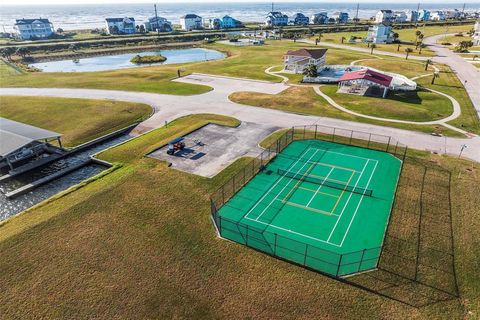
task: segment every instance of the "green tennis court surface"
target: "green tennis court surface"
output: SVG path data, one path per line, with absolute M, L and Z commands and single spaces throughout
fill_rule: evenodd
M 335 276 L 341 276 L 371 269 L 377 265 L 401 167 L 401 161 L 388 153 L 317 140 L 294 141 L 278 155 L 219 210 L 220 224 L 219 231 L 223 237 L 249 246 L 265 252 Z

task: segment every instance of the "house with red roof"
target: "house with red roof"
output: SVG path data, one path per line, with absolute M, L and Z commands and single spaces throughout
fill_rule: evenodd
M 300 49 L 298 50 L 291 50 L 287 52 L 284 56 L 284 70 L 289 71 L 295 73 L 301 73 L 311 65 L 315 65 L 318 70 L 325 65 L 326 61 L 326 55 L 327 49 Z
M 380 96 L 385 99 L 391 86 L 393 78 L 391 76 L 369 69 L 363 69 L 358 71 L 346 72 L 339 79 L 339 88 L 338 92 L 343 93 L 355 94 L 359 95 Z

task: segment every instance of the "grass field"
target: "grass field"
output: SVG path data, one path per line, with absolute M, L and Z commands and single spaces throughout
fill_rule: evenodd
M 150 106 L 142 104 L 101 100 L 60 98 L 42 97 L 22 97 L 0 96 L 0 116 L 46 129 L 61 133 L 64 146 L 70 147 L 75 146 L 140 121 L 149 116 L 152 111 Z
M 209 217 L 210 209 L 208 195 L 227 180 L 246 161 L 241 159 L 211 180 L 169 169 L 165 164 L 142 156 L 167 141 L 209 121 L 235 125 L 235 121 L 216 116 L 205 115 L 182 118 L 163 128 L 102 154 L 102 159 L 124 163 L 122 167 L 76 191 L 0 225 L 0 279 L 2 283 L 0 312 L 5 319 L 42 317 L 47 318 L 91 318 L 100 315 L 110 318 L 286 318 L 299 317 L 291 310 L 300 310 L 303 318 L 381 318 L 388 314 L 388 319 L 456 319 L 480 312 L 478 291 L 480 243 L 476 231 L 480 226 L 479 205 L 479 167 L 468 162 L 447 157 L 411 152 L 411 163 L 401 175 L 419 176 L 415 170 L 417 163 L 433 169 L 439 167 L 452 171 L 452 201 L 455 243 L 455 257 L 461 298 L 420 308 L 414 308 L 331 279 L 238 245 L 217 239 Z M 407 191 L 418 186 L 406 183 Z
M 441 34 L 445 32 L 445 27 L 437 26 L 428 26 L 424 28 L 420 27 L 417 29 L 394 29 L 393 31 L 399 34 L 399 39 L 403 42 L 409 42 L 416 43 L 416 37 L 415 33 L 417 30 L 422 32 L 422 34 L 426 37 L 438 34 Z M 415 45 L 401 44 L 399 51 L 397 44 L 377 44 L 374 54 L 376 50 L 404 54 L 407 47 L 414 51 L 409 55 L 426 56 L 435 56 L 434 52 L 427 48 L 423 48 L 420 54 L 419 48 L 415 49 Z M 347 43 L 351 36 L 355 36 L 363 38 L 367 35 L 367 31 L 358 32 L 324 33 L 320 43 L 323 41 L 337 43 L 341 43 L 342 36 L 347 39 L 344 42 L 345 45 L 367 48 L 367 44 L 361 43 Z M 466 32 L 473 28 L 473 25 L 464 25 L 460 26 L 448 26 L 448 33 L 457 32 Z
M 334 276 L 351 274 L 375 268 L 378 262 L 388 219 L 393 201 L 401 165 L 400 161 L 387 153 L 317 140 L 303 140 L 292 143 L 219 209 L 217 227 L 223 237 Z
M 353 98 L 349 95 L 335 93 L 336 86 L 325 86 L 321 89 L 339 103 L 358 112 L 381 117 L 415 121 L 427 121 L 444 117 L 450 115 L 452 110 L 451 102 L 443 96 L 426 91 L 419 91 L 417 95 L 409 96 L 396 95 L 395 100 L 364 97 L 357 97 Z M 354 116 L 340 111 L 332 107 L 310 88 L 306 87 L 293 87 L 277 95 L 271 95 L 248 92 L 238 92 L 231 95 L 230 99 L 238 103 L 293 112 L 331 117 L 357 121 L 431 133 L 436 132 L 451 136 L 459 136 L 458 132 L 452 131 L 440 126 L 387 123 Z M 459 102 L 462 112 L 458 118 L 449 123 L 453 125 L 473 133 L 480 133 L 480 124 L 468 95 L 458 79 L 447 66 L 436 65 L 441 69 L 440 77 L 433 86 L 431 82 L 431 77 L 427 77 L 416 80 L 418 84 L 447 94 L 453 97 Z M 425 72 L 425 63 L 417 61 L 400 59 L 373 59 L 361 61 L 361 65 L 368 66 L 382 70 L 402 74 L 408 77 L 413 77 L 432 73 L 431 67 Z
M 360 117 L 343 112 L 331 106 L 321 97 L 316 94 L 312 88 L 308 87 L 293 87 L 275 95 L 264 94 L 248 92 L 241 92 L 235 93 L 230 96 L 231 100 L 238 103 L 273 109 L 282 110 L 289 112 L 316 115 L 343 119 L 380 125 L 387 125 L 393 127 L 424 132 L 427 133 L 437 132 L 451 136 L 460 136 L 459 133 L 448 129 L 442 126 L 430 125 L 400 124 L 402 123 L 386 123 L 382 121 L 373 120 Z
M 164 65 L 139 68 L 134 68 L 110 71 L 83 73 L 45 73 L 41 72 L 15 76 L 10 76 L 0 73 L 0 86 L 7 87 L 60 87 L 110 89 L 184 95 L 200 94 L 212 90 L 208 87 L 174 82 L 169 81 L 177 77 L 178 65 Z M 271 41 L 263 46 L 251 46 L 240 48 L 226 45 L 214 44 L 207 47 L 228 52 L 230 56 L 225 59 L 214 61 L 184 64 L 180 67 L 186 70 L 183 74 L 198 72 L 279 82 L 279 78 L 265 73 L 264 70 L 273 65 L 282 63 L 282 56 L 288 49 L 305 47 L 309 45 L 285 41 Z M 343 63 L 355 60 L 360 56 L 368 57 L 367 53 L 363 55 L 342 50 L 331 50 L 328 59 L 328 63 Z

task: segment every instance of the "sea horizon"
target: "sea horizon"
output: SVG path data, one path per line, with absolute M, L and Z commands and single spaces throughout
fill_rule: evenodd
M 0 22 L 3 32 L 12 32 L 15 19 L 40 17 L 50 19 L 55 28 L 61 28 L 65 30 L 73 30 L 105 28 L 105 17 L 134 17 L 138 25 L 154 15 L 153 3 L 130 4 L 123 3 L 114 5 L 108 4 L 81 4 L 47 5 L 1 5 Z M 271 9 L 271 3 L 261 2 L 236 2 L 219 4 L 215 3 L 196 3 L 183 2 L 179 3 L 161 3 L 157 4 L 158 15 L 166 18 L 177 25 L 181 16 L 187 13 L 195 13 L 205 19 L 220 17 L 227 14 L 243 22 L 262 22 L 265 16 Z M 326 11 L 330 14 L 336 11 L 346 11 L 352 19 L 356 14 L 357 2 L 346 3 L 324 2 L 280 2 L 275 4 L 274 9 L 290 16 L 298 12 L 303 13 L 308 16 L 321 11 Z M 376 2 L 360 2 L 357 16 L 361 19 L 367 19 L 373 16 L 379 9 L 406 10 L 416 10 L 418 5 L 416 2 L 389 4 Z M 455 9 L 462 10 L 463 3 L 439 3 L 429 2 L 420 5 L 420 9 L 437 10 L 451 10 Z M 480 3 L 465 3 L 465 12 L 480 11 Z

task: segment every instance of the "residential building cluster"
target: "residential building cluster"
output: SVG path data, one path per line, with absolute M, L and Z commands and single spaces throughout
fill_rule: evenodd
M 469 16 L 465 13 L 456 9 L 447 11 L 430 11 L 424 9 L 416 11 L 414 10 L 404 11 L 381 10 L 372 18 L 378 25 L 371 30 L 377 35 L 376 38 L 382 39 L 381 33 L 387 33 L 386 28 L 390 23 L 400 23 L 424 21 L 439 21 L 451 19 L 463 19 L 475 17 L 476 16 Z M 265 16 L 264 25 L 268 27 L 274 27 L 291 25 L 326 24 L 346 24 L 351 20 L 348 13 L 339 11 L 329 14 L 325 11 L 313 14 L 310 18 L 302 13 L 296 13 L 290 16 L 278 11 L 271 11 Z M 170 32 L 174 29 L 172 23 L 165 18 L 158 16 L 153 16 L 141 24 L 137 24 L 134 17 L 109 17 L 105 19 L 106 32 L 110 34 L 130 34 L 148 32 Z M 235 28 L 240 28 L 244 27 L 242 22 L 228 15 L 226 15 L 221 18 L 213 18 L 205 19 L 198 15 L 193 13 L 189 13 L 180 18 L 180 25 L 182 30 L 186 31 L 201 30 L 206 28 L 215 30 Z M 17 19 L 14 28 L 17 37 L 26 40 L 48 38 L 55 34 L 55 30 L 53 25 L 48 19 L 42 18 L 36 19 Z M 380 26 L 382 23 L 385 27 Z
M 397 23 L 416 22 L 433 21 L 456 20 L 463 20 L 467 18 L 467 14 L 457 9 L 453 10 L 448 10 L 442 11 L 438 10 L 434 11 L 430 11 L 425 9 L 419 10 L 397 11 L 387 10 L 379 10 L 373 19 L 376 23 Z

